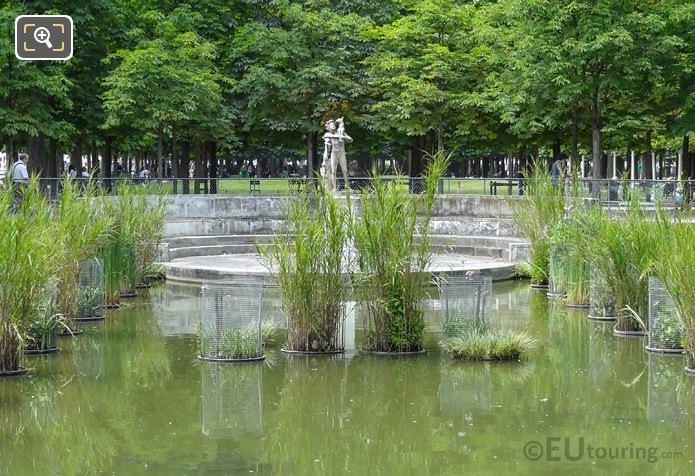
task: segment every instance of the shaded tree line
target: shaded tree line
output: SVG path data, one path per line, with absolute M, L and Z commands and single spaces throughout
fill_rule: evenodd
M 695 3 L 676 0 L 341 0 L 181 0 L 95 0 L 88 2 L 30 0 L 3 2 L 0 12 L 0 141 L 10 159 L 22 151 L 30 153 L 32 170 L 46 176 L 61 176 L 64 154 L 77 169 L 84 161 L 102 176 L 110 176 L 117 163 L 135 170 L 147 163 L 160 175 L 211 177 L 234 173 L 245 160 L 258 160 L 258 167 L 277 177 L 285 160 L 295 164 L 305 158 L 309 176 L 318 168 L 323 125 L 329 117 L 344 116 L 355 142 L 348 150 L 359 176 L 391 159 L 405 172 L 416 176 L 424 170 L 426 153 L 445 149 L 453 154 L 453 173 L 486 175 L 513 158 L 517 168 L 540 156 L 552 160 L 564 152 L 576 168 L 581 155 L 591 159 L 593 177 L 611 176 L 611 154 L 619 154 L 617 172 L 623 172 L 624 160 L 637 155 L 645 179 L 664 169 L 664 149 L 682 159 L 684 177 L 695 176 L 695 156 L 690 152 L 689 138 L 695 128 Z M 66 62 L 24 62 L 14 57 L 14 19 L 18 14 L 71 14 L 75 27 L 74 57 Z

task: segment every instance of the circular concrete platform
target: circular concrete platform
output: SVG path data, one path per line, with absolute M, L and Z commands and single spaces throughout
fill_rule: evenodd
M 168 280 L 184 282 L 200 283 L 204 281 L 223 281 L 236 277 L 267 277 L 271 274 L 261 261 L 258 254 L 234 254 L 227 255 L 192 257 L 177 259 L 167 263 L 163 263 Z M 439 254 L 434 257 L 431 269 L 433 273 L 443 276 L 452 275 L 460 275 L 470 271 L 475 271 L 492 276 L 493 281 L 500 281 L 513 278 L 514 264 L 507 261 L 495 258 L 459 255 L 455 254 Z

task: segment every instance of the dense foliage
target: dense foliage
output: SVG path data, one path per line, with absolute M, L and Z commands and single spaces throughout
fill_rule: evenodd
M 393 158 L 413 175 L 424 171 L 424 151 L 453 150 L 454 167 L 461 172 L 460 160 L 474 156 L 531 158 L 557 156 L 563 148 L 575 164 L 579 154 L 594 158 L 593 176 L 606 176 L 607 151 L 617 151 L 623 159 L 636 152 L 649 179 L 653 150 L 687 151 L 695 117 L 695 3 L 676 0 L 505 0 L 493 1 L 415 0 L 345 1 L 311 0 L 97 1 L 28 0 L 4 2 L 0 9 L 0 140 L 10 157 L 25 149 L 31 154 L 31 168 L 51 177 L 61 173 L 63 153 L 69 153 L 73 166 L 81 166 L 84 155 L 107 176 L 116 162 L 142 164 L 145 159 L 159 172 L 187 176 L 191 160 L 199 177 L 238 172 L 242 160 L 257 159 L 273 174 L 281 172 L 281 159 L 311 158 L 309 172 L 317 166 L 319 139 L 326 118 L 345 116 L 353 137 L 360 137 L 349 153 L 366 173 L 375 159 Z M 14 56 L 13 19 L 17 14 L 56 13 L 72 15 L 75 25 L 75 56 L 67 62 L 19 62 Z M 695 172 L 692 153 L 683 165 L 686 176 Z M 466 170 L 475 173 L 489 173 L 490 162 L 485 163 Z M 227 160 L 220 172 L 215 156 Z

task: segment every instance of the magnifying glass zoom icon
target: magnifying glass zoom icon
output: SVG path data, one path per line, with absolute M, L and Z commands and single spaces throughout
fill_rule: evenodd
M 50 41 L 50 32 L 47 28 L 43 27 L 38 27 L 34 32 L 34 39 L 39 43 L 44 43 L 47 47 L 52 49 L 52 45 Z

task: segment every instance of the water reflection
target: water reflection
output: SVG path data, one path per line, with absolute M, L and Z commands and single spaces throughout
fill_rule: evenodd
M 492 390 L 491 370 L 488 363 L 482 362 L 452 362 L 448 359 L 443 361 L 441 368 L 439 389 L 438 393 L 441 413 L 456 416 L 463 416 L 467 419 L 473 419 L 473 412 L 487 412 L 491 410 Z
M 229 364 L 210 362 L 202 362 L 201 367 L 202 401 L 202 433 L 206 436 L 217 438 L 239 438 L 245 436 L 259 436 L 263 434 L 263 362 L 252 362 L 237 364 Z
M 611 326 L 587 321 L 585 313 L 550 304 L 544 294 L 517 287 L 517 283 L 497 283 L 492 287 L 502 325 L 525 329 L 540 343 L 521 363 L 472 363 L 452 361 L 435 350 L 436 331 L 428 336 L 428 354 L 410 358 L 378 357 L 352 352 L 340 357 L 314 358 L 280 355 L 276 344 L 267 350 L 268 360 L 275 356 L 274 366 L 216 366 L 198 361 L 196 337 L 180 331 L 181 314 L 170 315 L 177 324 L 169 326 L 167 312 L 186 291 L 174 287 L 175 300 L 156 299 L 157 293 L 170 292 L 169 287 L 152 290 L 153 305 L 144 298 L 130 301 L 128 308 L 108 313 L 106 323 L 90 326 L 83 336 L 60 340 L 61 351 L 50 357 L 30 359 L 32 371 L 25 379 L 0 380 L 0 474 L 208 474 L 457 474 L 476 472 L 504 474 L 637 473 L 691 474 L 693 469 L 686 452 L 695 445 L 695 380 L 682 374 L 683 357 L 646 356 L 643 339 L 623 339 L 612 336 Z M 537 463 L 525 460 L 521 452 L 526 441 L 579 435 L 592 445 L 655 446 L 666 451 L 684 451 L 684 458 L 652 463 L 626 460 Z M 346 323 L 346 342 L 353 322 L 359 328 L 359 317 Z
M 663 355 L 650 353 L 648 357 L 648 398 L 647 417 L 650 422 L 672 423 L 678 420 L 682 411 L 679 399 L 679 391 L 685 377 L 683 370 L 685 359 L 680 356 Z
M 166 285 L 150 290 L 150 297 L 154 314 L 163 335 L 170 336 L 192 335 L 196 333 L 201 311 L 201 289 L 199 285 L 193 285 L 170 282 L 166 282 Z
M 95 329 L 90 328 L 86 330 L 82 336 L 75 338 L 72 344 L 72 360 L 79 379 L 84 382 L 93 381 L 98 380 L 105 377 L 105 337 L 103 332 L 99 332 Z

